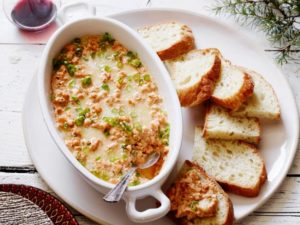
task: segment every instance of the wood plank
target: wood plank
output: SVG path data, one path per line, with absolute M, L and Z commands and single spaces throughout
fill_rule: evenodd
M 21 112 L 26 92 L 33 76 L 37 68 L 44 46 L 38 45 L 0 45 L 1 50 L 0 53 L 0 90 L 1 102 L 0 111 Z
M 297 215 L 284 215 L 286 214 L 280 215 L 277 214 L 273 215 L 251 215 L 246 218 L 242 221 L 234 224 L 237 225 L 282 225 L 283 222 L 284 224 L 285 225 L 293 225 L 300 224 L 300 217 Z M 96 225 L 98 224 L 94 222 L 83 216 L 75 216 L 80 225 Z
M 284 222 L 284 225 L 293 225 L 300 224 L 300 219 L 299 215 L 273 214 L 275 215 L 251 215 L 247 217 L 242 221 L 238 223 L 235 224 L 238 225 L 282 225 Z
M 287 177 L 282 185 L 274 195 L 266 204 L 244 220 L 236 224 L 241 225 L 254 225 L 258 224 L 263 225 L 278 225 L 283 222 L 288 225 L 294 225 L 300 223 L 300 203 L 298 200 L 300 197 L 300 177 Z M 49 192 L 52 194 L 54 194 L 47 185 L 41 178 L 38 174 L 24 174 L 4 173 L 0 173 L 0 183 L 10 183 L 31 185 Z M 81 225 L 94 225 L 97 224 L 84 217 L 74 210 L 72 210 Z
M 32 165 L 32 162 L 25 146 L 23 135 L 22 125 L 21 118 L 21 113 L 17 112 L 18 113 L 10 112 L 0 111 L 0 141 L 1 145 L 0 152 L 1 157 L 0 158 L 0 166 L 23 166 Z

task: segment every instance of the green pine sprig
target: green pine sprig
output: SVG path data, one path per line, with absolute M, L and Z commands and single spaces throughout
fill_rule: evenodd
M 297 57 L 297 53 L 300 53 L 300 0 L 219 0 L 216 5 L 212 9 L 217 14 L 221 14 L 232 15 L 240 23 L 265 32 L 268 38 L 276 50 L 277 54 L 276 59 L 281 64 L 287 63 L 290 59 L 300 63 L 300 59 Z

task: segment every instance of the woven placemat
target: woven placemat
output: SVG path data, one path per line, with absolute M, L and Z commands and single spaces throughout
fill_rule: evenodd
M 47 193 L 42 190 L 29 186 L 24 185 L 6 184 L 2 184 L 0 187 L 0 224 L 3 225 L 79 225 L 69 210 L 57 199 L 48 193 Z
M 4 192 L 0 192 L 0 224 L 11 225 L 17 224 L 20 225 L 25 225 L 29 224 L 36 225 L 53 225 L 53 223 L 50 219 L 45 212 L 32 202 L 28 200 L 21 196 L 11 193 Z

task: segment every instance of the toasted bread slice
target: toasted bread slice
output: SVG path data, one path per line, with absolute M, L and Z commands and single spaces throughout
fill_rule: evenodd
M 194 37 L 190 28 L 186 25 L 172 21 L 174 22 L 160 23 L 162 24 L 153 25 L 145 27 L 138 29 L 138 33 L 144 38 L 157 53 L 162 60 L 166 60 L 175 58 L 190 51 L 190 50 L 195 49 L 195 44 Z
M 249 75 L 238 67 L 231 64 L 231 62 L 227 60 L 223 57 L 218 49 L 213 49 L 209 49 L 219 55 L 219 57 L 221 60 L 221 73 L 220 78 L 216 84 L 213 94 L 211 99 L 217 104 L 229 109 L 234 110 L 238 109 L 242 104 L 244 102 L 253 94 L 254 84 L 252 80 L 250 75 Z
M 201 135 L 202 131 L 200 127 L 196 127 L 195 134 L 195 142 L 193 152 L 193 161 L 198 163 L 207 173 L 218 181 L 224 189 L 239 195 L 250 197 L 254 197 L 258 195 L 262 186 L 267 178 L 267 175 L 264 162 L 257 149 L 252 145 L 239 141 L 213 140 L 204 139 Z
M 261 132 L 259 120 L 257 118 L 239 117 L 231 116 L 229 112 L 225 109 L 216 105 L 212 104 L 208 106 L 206 111 L 204 128 L 203 131 L 203 136 L 208 139 L 212 139 L 235 140 L 242 140 L 251 143 L 258 144 L 260 140 Z
M 209 50 L 194 50 L 184 55 L 173 60 L 168 60 L 164 62 L 169 72 L 178 94 L 181 105 L 186 107 L 193 106 L 197 105 L 210 98 L 214 90 L 215 84 L 218 79 L 220 75 L 221 62 L 219 57 L 213 52 Z
M 278 100 L 276 95 L 272 87 L 261 75 L 254 71 L 250 70 L 246 68 L 240 67 L 240 69 L 244 71 L 251 76 L 254 83 L 254 92 L 252 96 L 237 110 L 232 112 L 232 115 L 239 116 L 245 116 L 261 118 L 265 119 L 278 120 L 280 119 L 280 108 Z
M 204 170 L 199 166 L 186 160 L 175 182 L 168 191 L 167 194 L 171 201 L 171 210 L 175 212 L 175 216 L 180 219 L 181 224 L 202 224 L 229 225 L 233 223 L 233 209 L 232 204 L 227 194 L 222 189 L 215 180 L 208 176 Z

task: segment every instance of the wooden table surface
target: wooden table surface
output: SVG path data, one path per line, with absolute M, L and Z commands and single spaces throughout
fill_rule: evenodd
M 54 25 L 45 31 L 33 35 L 25 32 L 21 32 L 10 23 L 5 17 L 2 8 L 0 14 L 0 97 L 1 101 L 0 108 L 0 183 L 13 183 L 30 185 L 41 188 L 51 193 L 51 190 L 38 174 L 31 160 L 25 145 L 23 136 L 21 116 L 23 102 L 27 89 L 35 71 L 45 44 L 50 35 L 58 27 Z M 300 152 L 298 151 L 293 164 L 284 182 L 270 200 L 263 206 L 238 224 L 249 225 L 259 224 L 262 225 L 293 225 L 300 224 Z M 170 7 L 186 9 L 213 16 L 207 6 L 213 5 L 215 1 L 193 0 L 153 0 L 149 1 L 145 0 L 89 0 L 97 6 L 97 14 L 104 15 L 130 9 L 146 7 Z M 288 79 L 291 87 L 295 95 L 298 107 L 300 106 L 300 64 L 294 63 L 290 63 L 282 67 L 283 72 Z M 249 29 L 241 28 L 242 31 L 261 44 L 271 57 L 277 52 L 271 48 L 264 35 Z M 76 211 L 73 211 L 80 225 L 81 224 L 96 224 Z M 226 17 L 226 22 L 238 26 L 232 19 Z M 73 0 L 63 0 L 63 3 L 70 2 Z

